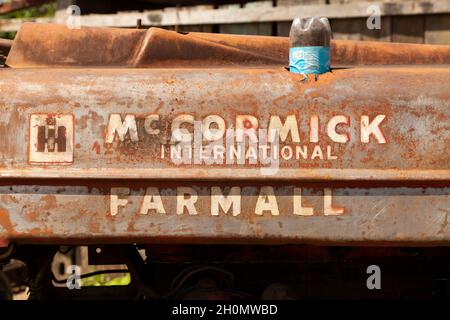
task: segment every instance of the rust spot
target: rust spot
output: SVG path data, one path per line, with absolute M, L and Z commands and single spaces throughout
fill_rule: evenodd
M 42 201 L 46 203 L 42 206 L 42 210 L 48 210 L 53 209 L 57 207 L 56 198 L 54 195 L 47 195 L 42 197 Z
M 252 124 L 250 120 L 246 119 L 246 121 L 245 119 L 243 123 L 244 127 L 244 128 L 249 129 L 253 128 L 252 127 Z
M 9 244 L 9 240 L 5 238 L 1 238 L 0 236 L 0 248 L 4 248 L 8 246 Z
M 34 211 L 33 211 L 26 213 L 26 216 L 29 221 L 36 221 L 38 217 L 38 213 Z
M 8 210 L 4 209 L 5 208 L 0 208 L 0 225 L 2 225 L 5 230 L 9 233 L 13 232 L 13 226 L 11 220 L 10 222 L 9 214 Z
M 100 149 L 101 147 L 97 140 L 93 143 L 92 148 L 91 150 L 95 150 L 96 154 L 100 154 Z
M 18 203 L 18 201 L 15 196 L 9 195 L 2 195 L 1 197 L 1 201 L 6 204 L 10 203 L 10 202 L 14 203 Z
M 100 227 L 99 223 L 95 222 L 91 223 L 90 227 L 90 231 L 93 233 L 99 233 L 100 231 Z

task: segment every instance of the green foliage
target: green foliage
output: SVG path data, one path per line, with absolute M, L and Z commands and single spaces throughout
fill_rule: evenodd
M 45 4 L 35 7 L 33 7 L 26 9 L 16 11 L 2 15 L 0 15 L 1 18 L 24 18 L 47 17 L 51 17 L 55 15 L 56 9 L 56 2 L 52 2 L 50 3 Z
M 131 278 L 129 273 L 125 273 L 124 275 L 112 278 L 112 280 L 110 275 L 102 274 L 97 275 L 87 278 L 81 280 L 82 287 L 83 286 L 122 286 L 127 285 L 131 282 Z
M 17 32 L 0 32 L 0 38 L 9 39 L 14 39 Z
M 44 4 L 40 6 L 30 8 L 16 11 L 6 14 L 0 15 L 0 19 L 13 19 L 17 18 L 24 19 L 28 19 L 40 17 L 51 17 L 55 15 L 56 9 L 56 2 L 52 2 L 50 3 Z M 14 39 L 16 32 L 0 32 L 0 38 Z

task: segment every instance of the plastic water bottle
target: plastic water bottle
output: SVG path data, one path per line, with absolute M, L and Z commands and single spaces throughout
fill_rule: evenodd
M 295 18 L 292 24 L 289 37 L 290 41 L 289 66 L 290 72 L 301 74 L 321 74 L 330 71 L 330 52 L 331 28 L 328 19 L 324 17 L 310 17 L 306 18 Z

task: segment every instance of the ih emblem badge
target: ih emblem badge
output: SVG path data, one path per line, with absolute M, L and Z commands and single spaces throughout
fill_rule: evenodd
M 73 115 L 51 114 L 33 114 L 30 118 L 29 154 L 29 162 L 32 164 L 39 164 L 43 163 L 52 164 L 71 164 L 73 161 L 74 125 Z

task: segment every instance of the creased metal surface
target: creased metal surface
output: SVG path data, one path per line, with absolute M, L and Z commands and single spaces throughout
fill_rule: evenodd
M 90 66 L 101 64 L 110 68 L 8 68 L 0 70 L 0 217 L 0 238 L 25 243 L 173 242 L 184 243 L 300 243 L 402 245 L 449 245 L 450 169 L 450 68 L 445 66 L 363 67 L 335 70 L 316 79 L 291 74 L 282 66 L 284 48 L 274 44 L 284 39 L 259 38 L 251 41 L 239 37 L 213 36 L 217 45 L 211 45 L 210 35 L 183 35 L 172 33 L 167 37 L 185 37 L 186 43 L 177 40 L 179 52 L 172 55 L 173 43 L 167 40 L 165 31 L 123 30 L 119 31 L 85 30 L 62 46 L 49 32 L 46 48 L 50 50 L 57 42 L 61 51 L 37 56 L 43 47 L 24 47 L 28 28 L 22 33 L 8 57 L 25 67 L 46 65 L 56 57 L 55 65 Z M 244 156 L 244 162 L 209 162 L 201 157 L 204 145 L 228 147 L 227 141 L 215 140 L 212 126 L 223 136 L 227 130 L 237 133 L 238 128 L 260 132 L 272 127 L 278 130 L 279 161 L 272 168 L 258 152 L 256 158 Z M 353 63 L 392 62 L 395 56 L 368 52 L 367 60 L 358 50 L 341 53 Z M 181 159 L 173 151 L 180 143 L 177 133 L 181 127 L 192 140 L 185 146 L 195 156 Z M 444 61 L 446 47 L 437 50 L 438 56 L 432 58 L 431 47 L 421 47 L 424 59 L 408 55 L 407 61 Z M 82 49 L 100 38 L 111 46 L 95 55 Z M 114 68 L 110 66 L 148 66 L 177 65 L 181 68 Z M 201 67 L 193 68 L 205 57 L 197 52 L 207 48 L 204 55 L 218 54 Z M 156 51 L 142 39 L 163 37 Z M 259 68 L 243 68 L 242 63 L 259 61 Z M 265 147 L 262 136 L 257 137 L 258 148 Z M 216 61 L 227 60 L 228 54 L 233 57 L 226 66 Z M 134 50 L 130 55 L 130 33 Z M 32 52 L 32 57 L 19 53 Z
M 298 130 L 298 142 L 293 141 L 290 134 L 280 146 L 290 145 L 296 156 L 289 159 L 281 158 L 274 179 L 409 180 L 450 180 L 449 153 L 450 133 L 448 120 L 450 116 L 448 83 L 450 79 L 449 68 L 362 68 L 342 70 L 327 74 L 315 82 L 302 82 L 300 77 L 280 69 L 218 69 L 214 70 L 196 69 L 163 70 L 125 69 L 15 70 L 10 69 L 2 70 L 0 83 L 1 129 L 3 140 L 0 162 L 0 176 L 7 177 L 124 178 L 174 179 L 181 178 L 214 179 L 219 178 L 266 179 L 259 168 L 268 166 L 261 163 L 227 163 L 206 165 L 203 161 L 177 164 L 171 156 L 171 139 L 175 119 L 187 114 L 200 121 L 211 115 L 219 116 L 228 128 L 235 128 L 238 115 L 251 115 L 257 119 L 260 128 L 267 128 L 272 120 L 279 120 L 283 125 L 289 115 L 296 120 L 294 129 Z M 71 121 L 63 126 L 68 130 L 74 126 L 74 136 L 67 137 L 68 159 L 59 158 L 54 161 L 47 157 L 62 156 L 62 152 L 38 152 L 35 140 L 38 136 L 33 117 L 62 115 Z M 114 118 L 124 122 L 128 115 L 136 127 L 137 132 L 127 130 L 122 141 L 116 131 L 112 130 L 111 141 L 107 142 L 108 128 L 114 129 Z M 376 127 L 381 138 L 372 134 L 363 142 L 362 116 L 372 121 L 383 119 Z M 337 143 L 328 133 L 330 120 L 341 115 L 348 123 L 341 123 L 331 128 L 345 140 Z M 312 115 L 318 115 L 317 143 L 310 140 Z M 145 126 L 145 118 L 153 114 L 160 118 L 150 125 L 159 131 L 150 135 Z M 34 156 L 41 157 L 41 163 L 35 161 Z M 297 152 L 306 150 L 305 157 Z
M 65 25 L 25 23 L 18 33 L 6 63 L 12 68 L 101 66 L 108 67 L 205 67 L 232 66 L 241 65 L 252 66 L 271 65 L 286 66 L 288 62 L 288 38 L 280 37 L 227 35 L 223 34 L 193 33 L 184 34 L 157 28 L 151 28 L 147 30 L 105 28 L 94 28 L 68 29 Z M 333 40 L 331 46 L 331 59 L 332 67 L 353 65 L 420 64 L 450 64 L 450 46 L 426 45 L 340 40 Z
M 241 185 L 241 214 L 219 212 L 217 216 L 211 214 L 211 187 L 218 184 L 197 182 L 193 183 L 151 183 L 139 181 L 117 183 L 103 182 L 76 182 L 41 185 L 32 183 L 0 186 L 0 234 L 20 242 L 47 243 L 51 242 L 64 243 L 128 242 L 235 243 L 303 243 L 403 245 L 421 244 L 436 245 L 448 244 L 450 239 L 449 215 L 450 197 L 448 187 L 364 187 L 305 183 L 285 184 L 273 184 L 278 215 L 273 215 L 274 211 L 266 210 L 260 216 L 256 212 L 258 194 L 266 184 L 232 183 L 219 183 L 225 194 L 235 185 Z M 181 187 L 193 188 L 199 195 L 195 205 L 196 214 L 186 210 L 181 214 L 177 213 L 177 190 Z M 148 187 L 158 188 L 165 213 L 143 209 L 145 201 L 144 196 Z M 309 216 L 294 214 L 293 187 L 303 188 L 302 207 L 312 207 L 313 215 Z M 333 187 L 333 206 L 341 208 L 344 212 L 339 215 L 324 215 L 324 188 Z M 111 214 L 115 203 L 109 192 L 113 188 L 130 188 L 130 194 L 119 198 L 127 201 L 119 206 L 116 215 Z

